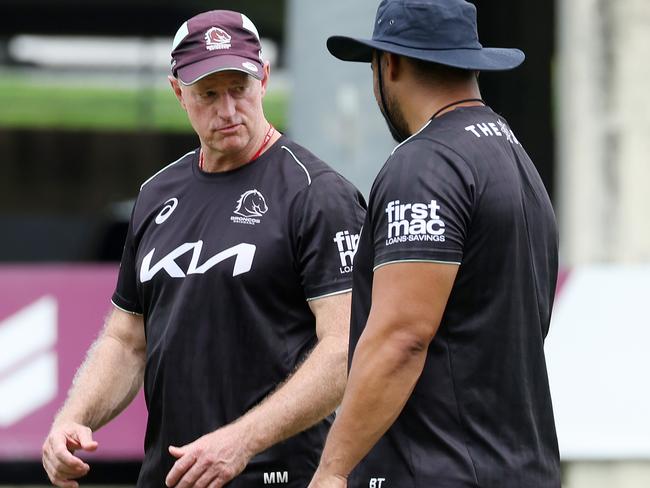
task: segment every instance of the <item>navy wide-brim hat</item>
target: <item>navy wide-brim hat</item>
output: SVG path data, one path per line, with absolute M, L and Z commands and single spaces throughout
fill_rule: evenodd
M 373 51 L 378 50 L 453 67 L 470 70 L 487 71 L 509 70 L 519 66 L 525 59 L 524 53 L 518 49 L 506 48 L 485 48 L 480 43 L 478 37 L 475 5 L 463 0 L 382 0 L 377 10 L 372 39 L 363 39 L 344 36 L 330 36 L 327 41 L 327 48 L 332 55 L 344 61 L 371 62 Z

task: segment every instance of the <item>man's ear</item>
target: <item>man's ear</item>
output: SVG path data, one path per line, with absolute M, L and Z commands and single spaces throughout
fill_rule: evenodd
M 175 78 L 169 74 L 168 79 L 169 81 L 174 94 L 178 100 L 181 105 L 183 109 L 186 109 L 183 98 L 183 94 L 180 85 L 179 81 Z
M 397 81 L 399 77 L 403 75 L 403 72 L 405 68 L 405 63 L 401 56 L 391 53 L 387 52 L 382 56 L 382 60 L 385 64 L 385 70 L 384 72 L 390 81 Z
M 268 87 L 268 83 L 270 78 L 270 63 L 266 60 L 263 65 L 263 79 L 261 80 L 262 92 L 262 96 L 263 98 L 265 94 Z

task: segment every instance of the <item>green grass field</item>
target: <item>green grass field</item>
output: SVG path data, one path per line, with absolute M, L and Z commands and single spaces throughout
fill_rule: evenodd
M 192 131 L 185 114 L 169 88 L 149 88 L 145 89 L 96 86 L 79 86 L 57 85 L 51 86 L 14 77 L 0 76 L 0 127 L 25 128 L 58 128 L 104 130 L 139 130 L 143 129 L 180 132 Z M 286 129 L 286 106 L 287 94 L 277 91 L 267 93 L 264 103 L 267 118 L 280 130 Z

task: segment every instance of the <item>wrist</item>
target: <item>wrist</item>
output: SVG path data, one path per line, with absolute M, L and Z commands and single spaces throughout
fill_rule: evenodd
M 58 428 L 67 424 L 76 423 L 80 423 L 78 422 L 77 422 L 71 417 L 67 415 L 63 415 L 59 414 L 54 419 L 52 423 L 51 428 L 52 430 L 56 428 Z
M 61 410 L 55 417 L 52 423 L 51 429 L 57 428 L 63 426 L 71 424 L 76 424 L 89 427 L 89 422 L 85 419 L 83 415 L 73 412 L 69 410 Z
M 261 442 L 259 435 L 260 429 L 255 429 L 252 423 L 247 417 L 242 417 L 231 426 L 237 430 L 237 435 L 239 439 L 239 444 L 246 455 L 249 459 L 265 449 Z
M 346 467 L 343 458 L 338 458 L 335 456 L 329 456 L 324 452 L 317 469 L 317 473 L 324 478 L 333 478 L 345 481 L 349 475 L 349 471 Z

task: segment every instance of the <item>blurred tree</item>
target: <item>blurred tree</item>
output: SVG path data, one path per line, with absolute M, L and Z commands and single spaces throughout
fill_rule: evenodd
M 69 35 L 98 35 L 153 36 L 172 36 L 182 21 L 204 10 L 217 9 L 230 9 L 240 11 L 251 17 L 262 35 L 281 43 L 283 37 L 285 13 L 285 0 L 221 0 L 217 2 L 202 0 L 67 0 L 2 0 L 2 17 L 3 21 L 0 25 L 0 36 L 10 36 L 21 33 Z

